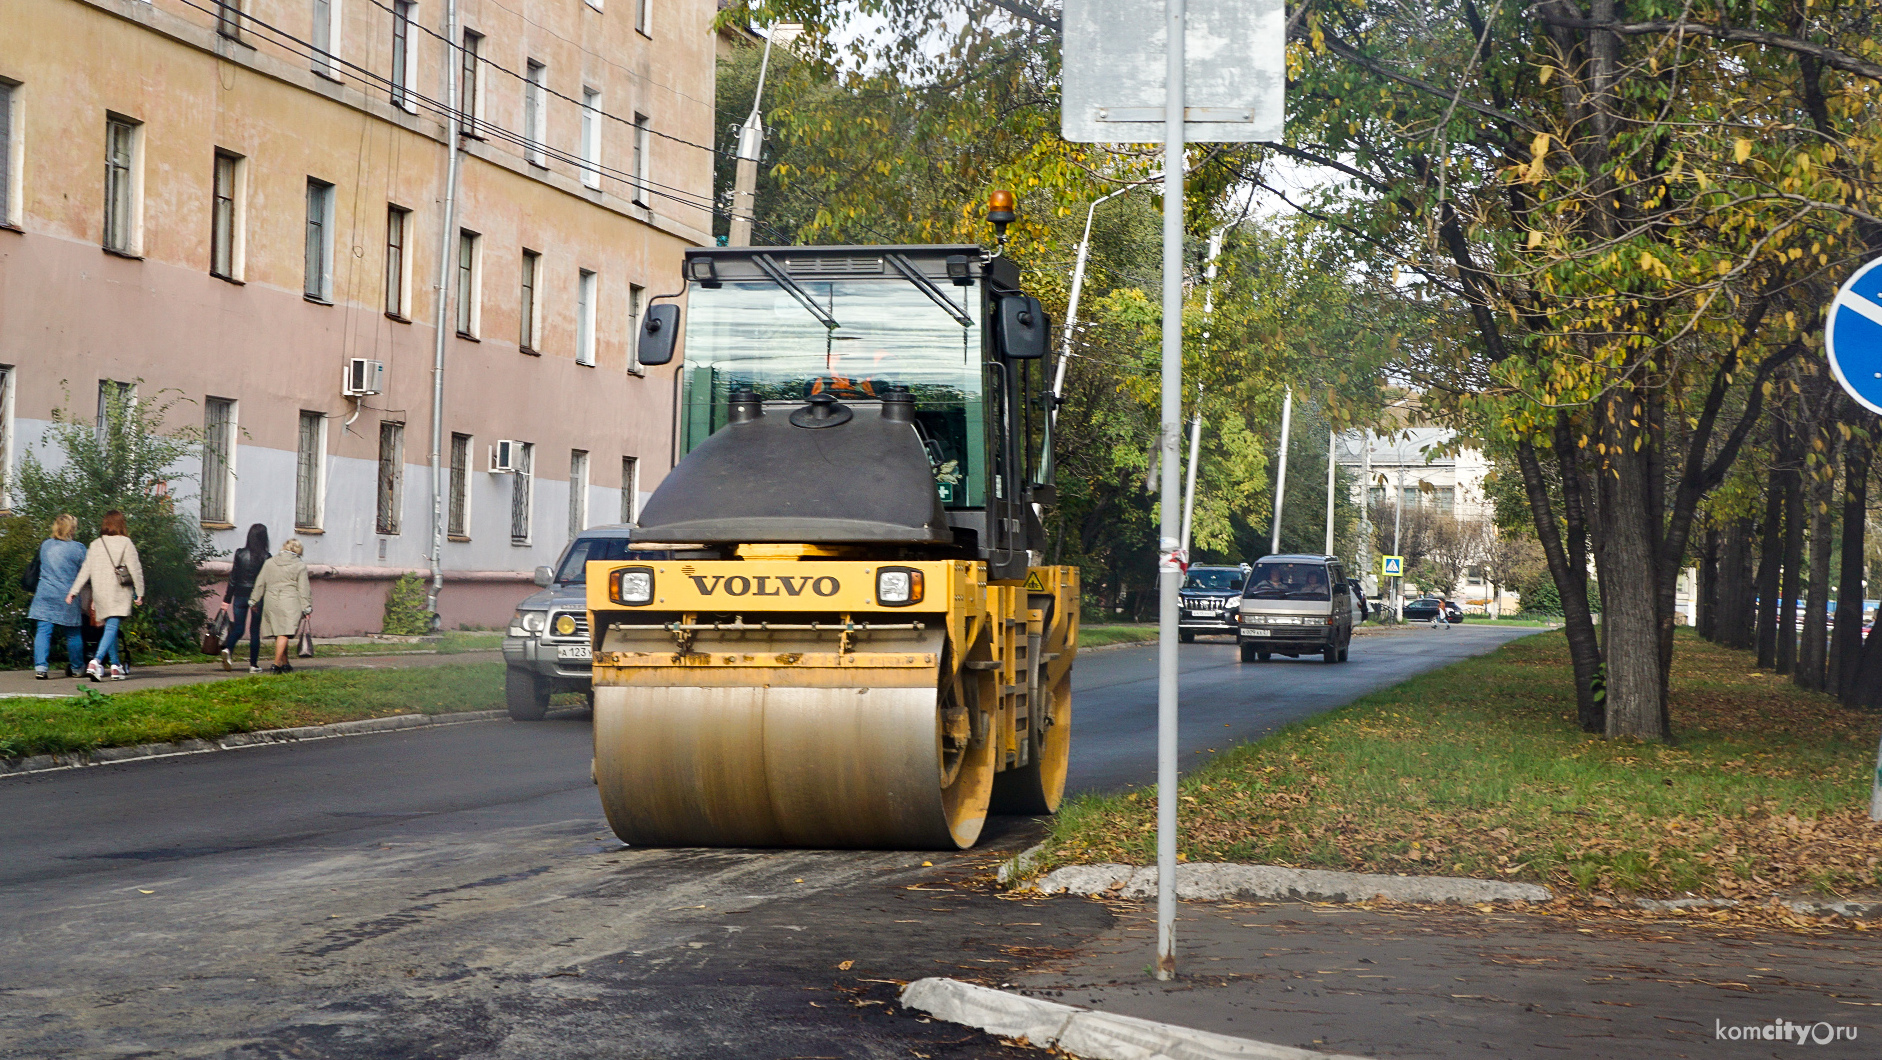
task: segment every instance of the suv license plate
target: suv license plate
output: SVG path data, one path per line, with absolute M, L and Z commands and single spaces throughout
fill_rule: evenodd
M 1242 631 L 1247 635 L 1253 637 L 1267 637 L 1271 636 L 1271 631 L 1264 628 L 1249 628 Z
M 557 651 L 557 659 L 562 660 L 591 660 L 591 647 L 586 645 L 577 646 L 558 646 Z

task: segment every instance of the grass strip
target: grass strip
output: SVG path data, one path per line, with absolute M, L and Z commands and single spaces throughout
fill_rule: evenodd
M 1245 862 L 1354 871 L 1518 879 L 1546 883 L 1562 893 L 1753 898 L 1768 894 L 1872 892 L 1882 880 L 1882 830 L 1866 813 L 1881 717 L 1843 708 L 1830 696 L 1798 690 L 1787 678 L 1756 670 L 1751 656 L 1710 644 L 1681 630 L 1674 661 L 1671 706 L 1677 745 L 1605 740 L 1577 730 L 1566 643 L 1561 633 L 1541 634 L 1416 678 L 1218 756 L 1181 781 L 1179 853 L 1184 860 Z M 1056 818 L 1037 871 L 1080 862 L 1154 862 L 1154 789 L 1071 799 Z
M 1158 627 L 1154 624 L 1081 624 L 1078 631 L 1078 642 L 1080 647 L 1096 647 L 1111 644 L 1149 642 L 1154 642 L 1158 635 Z
M 67 699 L 0 699 L 0 758 L 87 751 L 99 748 L 195 738 L 213 740 L 230 734 L 406 714 L 431 714 L 493 709 L 503 707 L 503 663 L 480 662 L 381 670 L 335 670 L 246 677 L 217 682 L 101 695 L 87 686 Z

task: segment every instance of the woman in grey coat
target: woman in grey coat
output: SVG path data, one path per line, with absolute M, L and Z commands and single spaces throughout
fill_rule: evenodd
M 144 575 L 136 546 L 128 536 L 126 518 L 121 511 L 111 510 L 102 517 L 100 536 L 92 542 L 76 580 L 65 596 L 70 603 L 87 584 L 92 590 L 92 613 L 104 629 L 98 647 L 85 673 L 94 683 L 105 678 L 104 659 L 111 659 L 109 675 L 112 680 L 124 680 L 130 675 L 123 663 L 119 646 L 119 627 L 135 608 L 142 605 L 145 589 Z
M 289 641 L 295 634 L 302 616 L 311 613 L 311 590 L 307 568 L 302 559 L 302 546 L 298 539 L 290 538 L 282 544 L 281 550 L 264 563 L 252 589 L 250 605 L 261 609 L 260 636 L 275 638 L 276 643 L 273 673 L 289 673 L 293 668 L 287 658 Z
M 53 521 L 50 538 L 42 543 L 39 550 L 40 574 L 27 617 L 36 622 L 33 652 L 36 679 L 48 680 L 50 653 L 56 627 L 64 631 L 67 654 L 65 677 L 76 677 L 83 663 L 82 616 L 77 602 L 63 599 L 76 579 L 86 555 L 86 547 L 74 540 L 78 520 L 72 514 L 61 514 Z

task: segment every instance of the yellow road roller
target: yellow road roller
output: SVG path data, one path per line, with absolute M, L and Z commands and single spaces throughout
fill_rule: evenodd
M 590 563 L 586 577 L 593 659 L 595 774 L 607 818 L 629 845 L 953 849 L 973 845 L 988 813 L 1053 813 L 1067 774 L 1079 593 L 1076 567 L 1044 566 L 1040 506 L 1052 502 L 1049 401 L 1043 368 L 1050 327 L 1038 301 L 1021 292 L 1014 263 L 973 245 L 698 248 L 685 254 L 686 319 L 672 303 L 650 307 L 640 333 L 639 360 L 660 365 L 681 348 L 679 462 L 644 505 L 633 540 L 652 560 Z

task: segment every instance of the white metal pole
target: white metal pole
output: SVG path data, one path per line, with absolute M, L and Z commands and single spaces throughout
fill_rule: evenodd
M 1059 401 L 1063 395 L 1063 388 L 1086 268 L 1091 233 L 1096 206 L 1131 189 L 1127 186 L 1101 196 L 1090 204 L 1083 236 L 1076 255 L 1062 340 L 1062 350 L 1051 391 L 1054 400 L 1048 414 L 1048 425 L 1055 428 Z
M 1185 134 L 1185 58 L 1186 0 L 1166 0 L 1166 91 L 1162 272 L 1161 415 L 1162 479 L 1160 519 L 1157 818 L 1158 938 L 1155 978 L 1166 981 L 1176 976 L 1174 925 L 1176 890 L 1178 711 L 1178 599 L 1183 571 L 1178 533 L 1180 490 L 1178 459 L 1181 423 Z
M 1404 485 L 1404 468 L 1402 464 L 1398 467 L 1397 480 L 1397 491 L 1395 498 L 1393 545 L 1393 555 L 1403 557 L 1400 548 L 1400 535 L 1402 524 L 1402 512 Z M 1393 579 L 1393 593 L 1395 612 L 1395 621 L 1403 623 L 1402 581 L 1403 575 L 1401 558 L 1401 573 Z
M 1279 465 L 1275 491 L 1270 553 L 1278 553 L 1282 522 L 1291 418 L 1291 387 L 1285 393 L 1278 454 Z
M 1329 428 L 1329 445 L 1327 489 L 1325 553 L 1333 556 L 1335 541 L 1335 500 L 1337 456 L 1337 435 Z
M 439 602 L 443 581 L 442 556 L 445 533 L 443 468 L 442 456 L 444 384 L 451 271 L 455 246 L 455 202 L 461 163 L 461 128 L 459 74 L 463 64 L 458 53 L 458 0 L 448 0 L 445 6 L 446 126 L 447 168 L 442 213 L 442 224 L 434 322 L 434 358 L 429 457 L 432 511 L 431 516 L 430 585 L 427 603 L 433 631 L 440 627 Z
M 727 240 L 727 246 L 749 246 L 755 215 L 755 187 L 764 134 L 760 108 L 771 48 L 776 31 L 775 27 L 767 37 L 761 60 L 761 68 L 755 91 L 752 109 L 740 133 L 736 158 L 734 199 Z
M 1186 560 L 1190 549 L 1199 452 L 1199 443 L 1201 420 L 1200 402 L 1202 389 L 1198 386 L 1198 404 L 1192 416 L 1189 450 L 1189 459 L 1187 467 L 1181 537 L 1181 548 Z

